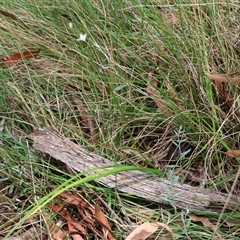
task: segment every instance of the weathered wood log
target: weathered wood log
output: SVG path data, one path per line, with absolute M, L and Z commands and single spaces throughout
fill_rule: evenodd
M 223 193 L 202 188 L 190 186 L 189 184 L 174 183 L 169 180 L 154 176 L 148 173 L 137 171 L 128 171 L 96 179 L 97 182 L 109 188 L 115 188 L 120 191 L 126 193 L 139 196 L 139 197 L 162 204 L 173 204 L 177 207 L 187 209 L 209 211 L 220 211 L 229 196 Z M 91 169 L 113 166 L 113 162 L 107 159 L 89 151 L 78 145 L 66 138 L 50 130 L 44 129 L 38 129 L 30 135 L 34 142 L 33 147 L 43 153 L 49 154 L 51 157 L 64 163 L 69 167 L 79 172 L 82 172 Z M 228 199 L 229 201 L 227 208 L 235 207 L 240 205 L 240 197 L 233 195 Z M 99 172 L 103 169 L 95 170 L 95 172 Z

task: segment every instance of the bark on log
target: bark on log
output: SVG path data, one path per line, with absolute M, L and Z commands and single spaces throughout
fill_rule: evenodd
M 187 209 L 209 211 L 215 212 L 220 211 L 229 196 L 223 193 L 202 188 L 191 186 L 187 184 L 175 183 L 174 184 L 169 180 L 157 177 L 147 173 L 139 171 L 130 171 L 126 172 L 121 172 L 115 175 L 100 178 L 95 181 L 107 187 L 116 189 L 122 192 L 137 196 L 152 201 L 163 204 L 170 204 L 174 203 L 175 206 L 180 208 Z M 51 157 L 61 161 L 71 168 L 79 172 L 80 172 L 99 167 L 99 168 L 113 166 L 113 162 L 107 159 L 89 151 L 52 131 L 45 129 L 38 129 L 30 135 L 34 142 L 33 147 L 43 153 L 49 154 Z M 232 194 L 227 208 L 239 207 L 240 203 L 240 197 Z M 100 168 L 99 172 L 103 170 Z

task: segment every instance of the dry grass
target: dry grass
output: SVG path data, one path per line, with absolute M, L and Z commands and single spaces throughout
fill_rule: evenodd
M 240 104 L 238 83 L 219 83 L 208 78 L 205 73 L 239 75 L 239 8 L 236 1 L 208 3 L 191 3 L 180 1 L 177 5 L 171 1 L 140 4 L 136 1 L 118 1 L 111 3 L 104 1 L 69 1 L 63 4 L 52 1 L 37 1 L 9 2 L 2 5 L 1 10 L 14 14 L 18 19 L 1 14 L 0 25 L 2 32 L 0 36 L 1 47 L 0 54 L 5 57 L 27 49 L 41 49 L 39 57 L 17 62 L 8 66 L 1 66 L 0 111 L 1 119 L 6 119 L 1 134 L 2 144 L 0 154 L 1 197 L 8 197 L 0 202 L 10 201 L 5 208 L 1 208 L 3 219 L 1 223 L 0 233 L 2 238 L 19 219 L 28 214 L 28 207 L 39 202 L 38 198 L 45 196 L 51 191 L 49 187 L 58 186 L 69 178 L 70 174 L 65 167 L 33 151 L 30 141 L 25 137 L 37 127 L 46 127 L 54 129 L 82 145 L 114 161 L 139 166 L 146 166 L 159 169 L 167 172 L 169 165 L 178 171 L 201 168 L 199 182 L 188 183 L 221 191 L 239 194 L 239 180 L 234 190 L 230 188 L 237 177 L 238 159 L 230 159 L 223 153 L 230 149 L 239 149 L 239 110 Z M 132 229 L 131 224 L 148 220 L 169 223 L 174 230 L 174 239 L 211 239 L 213 233 L 199 224 L 189 221 L 185 211 L 162 207 L 133 198 L 119 195 L 94 184 L 85 186 L 82 194 L 93 203 L 97 195 L 101 195 L 110 206 L 112 212 L 119 213 L 122 223 L 109 213 L 112 218 L 114 229 L 123 237 Z M 220 231 L 224 239 L 236 239 L 239 234 L 238 208 L 231 212 L 220 214 L 201 213 L 219 225 Z M 11 234 L 23 233 L 28 228 L 25 224 L 35 225 L 27 221 Z M 76 41 L 80 33 L 87 33 L 87 42 Z M 195 149 L 189 156 L 189 151 L 184 142 Z M 22 198 L 16 211 L 8 210 L 15 208 L 20 197 Z M 44 223 L 40 212 L 38 226 Z M 46 205 L 41 211 L 45 214 L 49 209 Z M 184 171 L 180 171 L 180 176 L 184 177 Z M 230 228 L 228 222 L 235 222 Z M 96 195 L 91 199 L 92 191 Z M 71 20 L 73 28 L 68 25 Z

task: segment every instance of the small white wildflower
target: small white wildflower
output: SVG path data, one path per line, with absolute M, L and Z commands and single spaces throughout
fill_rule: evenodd
M 76 40 L 79 41 L 86 41 L 87 34 L 86 33 L 84 34 L 80 33 L 79 36 L 80 37 Z
M 73 28 L 73 23 L 71 22 L 69 22 L 69 28 Z

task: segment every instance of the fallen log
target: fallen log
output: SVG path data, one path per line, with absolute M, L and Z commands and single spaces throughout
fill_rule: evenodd
M 140 171 L 127 171 L 96 179 L 97 182 L 109 188 L 114 188 L 122 192 L 138 196 L 142 198 L 162 204 L 171 204 L 177 207 L 184 209 L 198 210 L 216 212 L 221 211 L 222 207 L 232 209 L 240 206 L 240 197 L 234 195 L 228 196 L 228 194 L 223 193 L 203 188 L 191 186 L 187 184 L 182 184 L 178 182 L 174 183 L 170 180 L 158 177 L 148 173 Z M 107 159 L 87 150 L 64 137 L 50 130 L 44 129 L 38 129 L 28 136 L 34 141 L 33 146 L 36 150 L 49 155 L 53 158 L 64 163 L 69 167 L 79 172 L 83 172 L 87 170 L 99 168 L 99 170 L 95 170 L 96 173 L 101 172 L 103 167 L 109 167 L 113 166 L 113 162 Z

